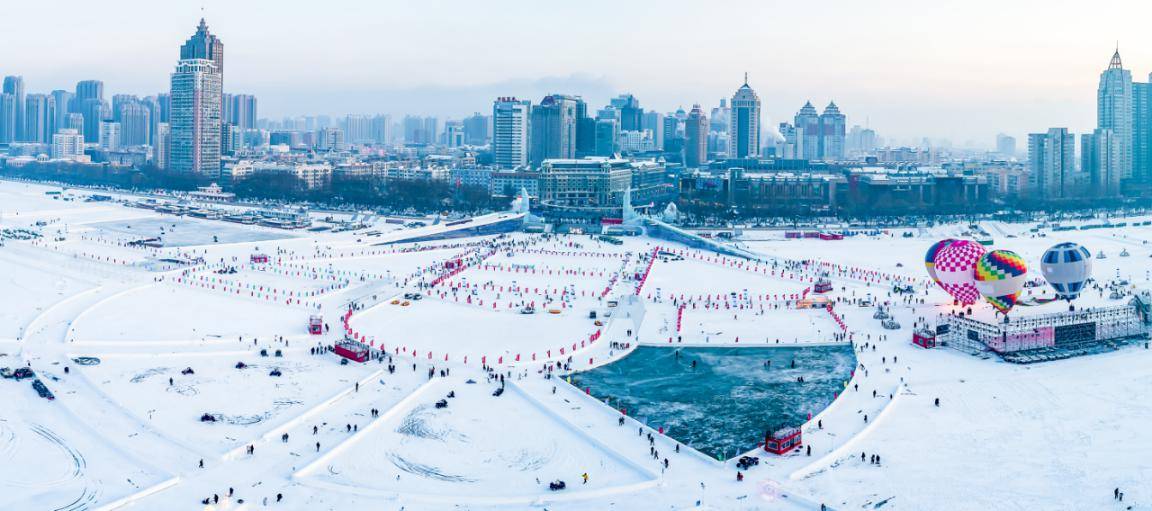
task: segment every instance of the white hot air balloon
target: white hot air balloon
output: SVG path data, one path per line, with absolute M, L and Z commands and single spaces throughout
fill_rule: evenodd
M 1058 297 L 1070 302 L 1079 296 L 1086 282 L 1090 278 L 1092 269 L 1092 256 L 1089 250 L 1077 243 L 1065 242 L 1053 246 L 1044 253 L 1041 260 L 1041 272 L 1049 284 L 1056 290 Z

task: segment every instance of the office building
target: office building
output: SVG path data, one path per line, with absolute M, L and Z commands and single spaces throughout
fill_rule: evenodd
M 709 128 L 708 120 L 704 115 L 700 105 L 694 104 L 685 121 L 684 166 L 688 168 L 699 168 L 708 161 L 708 152 L 707 148 Z
M 25 99 L 25 90 L 23 78 L 20 76 L 6 76 L 3 81 L 2 93 L 12 95 L 16 106 L 14 124 L 15 122 L 14 130 L 12 133 L 12 141 L 21 142 L 29 140 L 25 133 L 26 118 Z
M 493 129 L 492 144 L 493 162 L 496 166 L 504 168 L 513 168 L 527 165 L 528 161 L 530 116 L 532 107 L 530 101 L 526 100 L 521 101 L 513 97 L 500 97 L 493 103 Z
M 1040 200 L 1067 199 L 1073 196 L 1074 188 L 1075 155 L 1074 136 L 1068 132 L 1067 128 L 1051 128 L 1045 133 L 1029 134 L 1028 160 L 1029 186 L 1033 198 Z
M 1101 73 L 1098 89 L 1097 104 L 1097 128 L 1110 130 L 1119 147 L 1119 159 L 1117 163 L 1122 178 L 1132 177 L 1133 145 L 1133 115 L 1134 111 L 1132 78 L 1130 72 L 1124 68 L 1118 50 L 1114 54 L 1107 69 Z
M 529 159 L 531 166 L 539 166 L 543 160 L 560 158 L 569 159 L 574 158 L 576 153 L 577 110 L 578 98 L 560 94 L 552 94 L 544 97 L 540 103 L 532 108 L 529 140 L 530 142 Z
M 83 159 L 85 146 L 83 136 L 78 130 L 74 129 L 64 128 L 52 136 L 52 141 L 51 158 L 55 159 L 76 160 Z
M 735 159 L 746 158 L 754 158 L 760 155 L 761 103 L 759 98 L 747 82 L 747 76 L 745 76 L 745 83 L 736 91 L 731 101 L 730 121 L 728 130 L 730 138 L 728 156 Z

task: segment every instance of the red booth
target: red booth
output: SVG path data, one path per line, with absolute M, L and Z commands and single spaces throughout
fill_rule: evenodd
M 933 348 L 937 346 L 936 333 L 926 327 L 925 328 L 917 329 L 913 335 L 913 343 L 918 346 L 927 349 Z
M 269 262 L 269 257 L 267 254 L 258 253 L 250 255 L 250 259 L 251 263 L 256 264 L 265 264 Z
M 764 449 L 769 452 L 779 455 L 782 455 L 802 445 L 802 433 L 800 428 L 796 427 L 784 428 L 768 433 L 765 440 Z
M 369 355 L 369 346 L 363 343 L 350 339 L 346 338 L 337 342 L 333 350 L 336 354 L 353 361 L 360 362 L 367 362 Z
M 311 335 L 323 335 L 323 323 L 322 316 L 316 315 L 312 315 L 309 319 L 309 325 L 308 330 Z
M 825 276 L 821 276 L 814 285 L 813 292 L 820 294 L 831 292 L 833 288 L 831 281 Z

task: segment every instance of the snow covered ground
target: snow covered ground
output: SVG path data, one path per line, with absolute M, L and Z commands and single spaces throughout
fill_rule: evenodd
M 107 202 L 83 202 L 87 192 L 0 181 L 0 227 L 42 232 L 39 241 L 4 239 L 0 251 L 0 367 L 30 367 L 56 400 L 40 399 L 29 381 L 0 380 L 0 490 L 0 509 L 255 509 L 263 506 L 310 510 L 607 509 L 852 509 L 1152 509 L 1152 442 L 1143 441 L 1152 418 L 1152 352 L 1139 342 L 1107 354 L 1023 367 L 947 349 L 924 350 L 909 344 L 911 325 L 954 310 L 946 294 L 924 284 L 923 253 L 937 238 L 964 236 L 967 225 L 944 225 L 839 241 L 785 240 L 780 232 L 748 232 L 735 242 L 766 257 L 755 265 L 648 238 L 625 238 L 619 246 L 586 236 L 505 235 L 416 244 L 378 244 L 406 232 L 387 223 L 348 233 L 288 231 L 174 217 Z M 639 345 L 679 347 L 788 347 L 849 344 L 858 364 L 847 383 L 830 382 L 839 392 L 794 407 L 813 418 L 802 425 L 805 446 L 783 457 L 743 445 L 762 461 L 737 482 L 735 460 L 717 461 L 641 422 L 565 381 L 565 376 L 625 358 Z M 1001 222 L 980 222 L 998 247 L 1020 252 L 1036 277 L 1040 253 L 1060 240 L 1081 242 L 1095 254 L 1096 281 L 1077 306 L 1124 304 L 1133 291 L 1151 285 L 1152 227 L 1134 224 L 1147 218 L 1111 219 L 1128 226 L 1070 231 Z M 347 328 L 387 354 L 379 359 L 346 365 L 326 349 L 345 334 L 344 316 L 351 310 Z M 824 309 L 795 310 L 795 296 L 810 292 L 819 271 L 832 271 L 836 319 Z M 883 330 L 865 298 L 886 304 L 903 329 Z M 142 249 L 126 244 L 163 227 L 168 246 Z M 1061 303 L 1017 307 L 1017 317 L 1065 310 Z M 314 337 L 305 330 L 312 315 L 321 315 L 325 333 Z M 917 286 L 913 296 L 891 293 L 896 281 Z M 1052 296 L 1044 286 L 1029 289 L 1026 299 Z M 258 271 L 248 261 L 258 253 L 270 258 Z M 973 306 L 976 317 L 993 317 L 989 305 Z M 730 391 L 706 403 L 723 408 Z M 1126 493 L 1123 505 L 1112 500 L 1115 487 Z M 648 257 L 659 247 L 663 252 L 649 270 Z M 567 483 L 563 491 L 547 489 L 557 479 Z M 819 266 L 795 266 L 797 260 L 815 260 Z

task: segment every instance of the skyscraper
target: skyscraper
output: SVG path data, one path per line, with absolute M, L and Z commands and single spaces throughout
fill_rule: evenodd
M 1051 128 L 1045 133 L 1029 134 L 1028 160 L 1029 184 L 1034 197 L 1041 200 L 1071 198 L 1073 190 L 1073 173 L 1075 169 L 1074 153 L 1075 155 L 1074 136 L 1065 128 Z
M 640 106 L 639 101 L 631 94 L 623 94 L 611 100 L 609 104 L 619 112 L 620 129 L 623 131 L 637 131 L 641 130 L 642 120 L 644 111 Z
M 491 118 L 478 112 L 463 120 L 464 142 L 466 145 L 479 146 L 486 145 L 489 141 L 490 137 L 489 133 Z
M 531 102 L 527 100 L 520 101 L 513 97 L 500 97 L 493 103 L 493 132 L 492 145 L 493 161 L 496 166 L 507 168 L 511 168 L 528 165 L 529 133 L 529 123 L 531 108 Z
M 1088 191 L 1095 197 L 1113 197 L 1120 194 L 1120 178 L 1118 164 L 1120 156 L 1120 144 L 1111 130 L 1098 128 L 1091 134 L 1085 134 L 1081 136 L 1081 170 L 1088 175 Z
M 121 146 L 121 124 L 111 120 L 107 120 L 100 123 L 99 138 L 99 144 L 100 148 L 106 151 L 117 151 Z
M 52 123 L 52 133 L 54 134 L 59 130 L 68 128 L 68 116 L 71 110 L 75 95 L 71 91 L 57 89 L 51 92 L 55 105 L 55 118 Z
M 125 146 L 135 146 L 150 145 L 150 112 L 140 100 L 122 101 L 113 119 L 120 124 L 120 145 Z
M 229 104 L 227 109 L 228 114 L 223 121 L 237 126 L 240 130 L 244 131 L 256 128 L 256 122 L 258 114 L 257 109 L 257 100 L 255 96 L 250 94 L 235 94 L 230 96 Z
M 1014 157 L 1016 152 L 1016 139 L 1013 137 L 1002 133 L 997 135 L 996 140 L 996 152 L 1001 156 L 1005 158 Z
M 81 102 L 88 99 L 94 99 L 103 100 L 104 94 L 104 89 L 103 82 L 98 80 L 85 80 L 77 83 L 76 87 L 75 98 L 76 102 L 70 108 L 70 112 L 81 113 L 80 108 Z
M 534 166 L 538 166 L 546 159 L 570 159 L 576 157 L 577 104 L 578 98 L 560 94 L 552 94 L 544 97 L 540 104 L 532 108 L 531 116 L 529 161 Z
M 55 102 L 51 96 L 43 94 L 27 94 L 24 109 L 24 117 L 25 123 L 23 131 L 24 140 L 28 142 L 47 143 L 52 143 L 50 126 L 55 115 Z
M 846 117 L 839 109 L 834 102 L 830 102 L 819 118 L 820 128 L 820 159 L 828 161 L 843 160 L 845 155 Z
M 69 108 L 69 113 L 78 113 L 84 116 L 84 126 L 82 131 L 86 143 L 97 143 L 99 139 L 99 123 L 107 117 L 107 110 L 104 100 L 104 86 L 102 81 L 96 80 L 85 80 L 77 83 L 75 96 Z
M 80 104 L 78 112 L 84 116 L 84 131 L 85 141 L 89 143 L 95 143 L 99 142 L 99 124 L 110 117 L 106 103 L 102 99 L 94 98 L 89 98 L 81 99 L 78 97 L 75 101 Z
M 438 130 L 438 119 L 434 117 L 407 116 L 403 119 L 404 137 L 404 142 L 410 144 L 418 144 L 427 145 L 435 143 Z
M 816 160 L 820 158 L 820 120 L 815 108 L 810 102 L 806 102 L 799 112 L 795 115 L 793 124 L 796 131 L 797 145 L 797 159 Z
M 620 112 L 614 106 L 608 106 L 598 112 L 595 121 L 594 136 L 595 146 L 594 155 L 599 156 L 610 157 L 615 155 L 620 152 Z
M 1132 173 L 1133 180 L 1146 187 L 1152 184 L 1152 83 L 1134 82 L 1133 87 L 1133 140 Z M 1148 81 L 1152 82 L 1152 74 Z
M 170 162 L 171 132 L 169 123 L 165 122 L 157 123 L 156 136 L 154 142 L 153 162 L 158 169 L 168 169 Z
M 730 158 L 754 158 L 760 155 L 761 103 L 755 92 L 748 84 L 746 74 L 745 82 L 736 92 L 731 101 L 730 123 L 729 132 L 730 138 L 728 154 Z
M 392 138 L 392 119 L 390 115 L 383 114 L 374 116 L 371 121 L 371 134 L 373 142 L 377 144 L 386 144 L 390 142 Z
M 210 59 L 189 59 L 180 61 L 171 77 L 171 123 L 169 168 L 175 172 L 203 174 L 213 176 L 219 175 L 221 148 L 221 76 Z
M 17 105 L 16 98 L 13 94 L 5 93 L 0 93 L 0 143 L 10 143 L 15 142 L 17 132 L 16 128 L 17 110 L 22 109 L 23 105 Z
M 708 121 L 699 104 L 694 104 L 685 122 L 684 167 L 689 168 L 700 168 L 707 160 L 707 140 L 709 128 Z
M 1101 73 L 1098 91 L 1098 119 L 1097 128 L 1111 130 L 1119 146 L 1119 159 L 1117 163 L 1121 179 L 1131 177 L 1133 156 L 1133 87 L 1131 73 L 1123 68 L 1118 49 L 1114 54 L 1107 69 Z
M 3 93 L 12 95 L 14 99 L 16 107 L 15 116 L 14 120 L 15 124 L 12 140 L 18 142 L 25 141 L 29 138 L 25 134 L 25 94 L 23 78 L 20 76 L 5 76 L 3 83 Z
M 644 113 L 642 120 L 641 128 L 652 132 L 652 138 L 654 147 L 658 149 L 663 149 L 664 143 L 664 115 L 658 112 L 653 111 L 649 111 Z
M 171 99 L 169 157 L 168 168 L 176 172 L 202 174 L 215 177 L 219 174 L 222 149 L 222 105 L 223 43 L 208 31 L 205 21 L 201 19 L 196 32 L 180 49 L 181 58 L 171 78 Z

